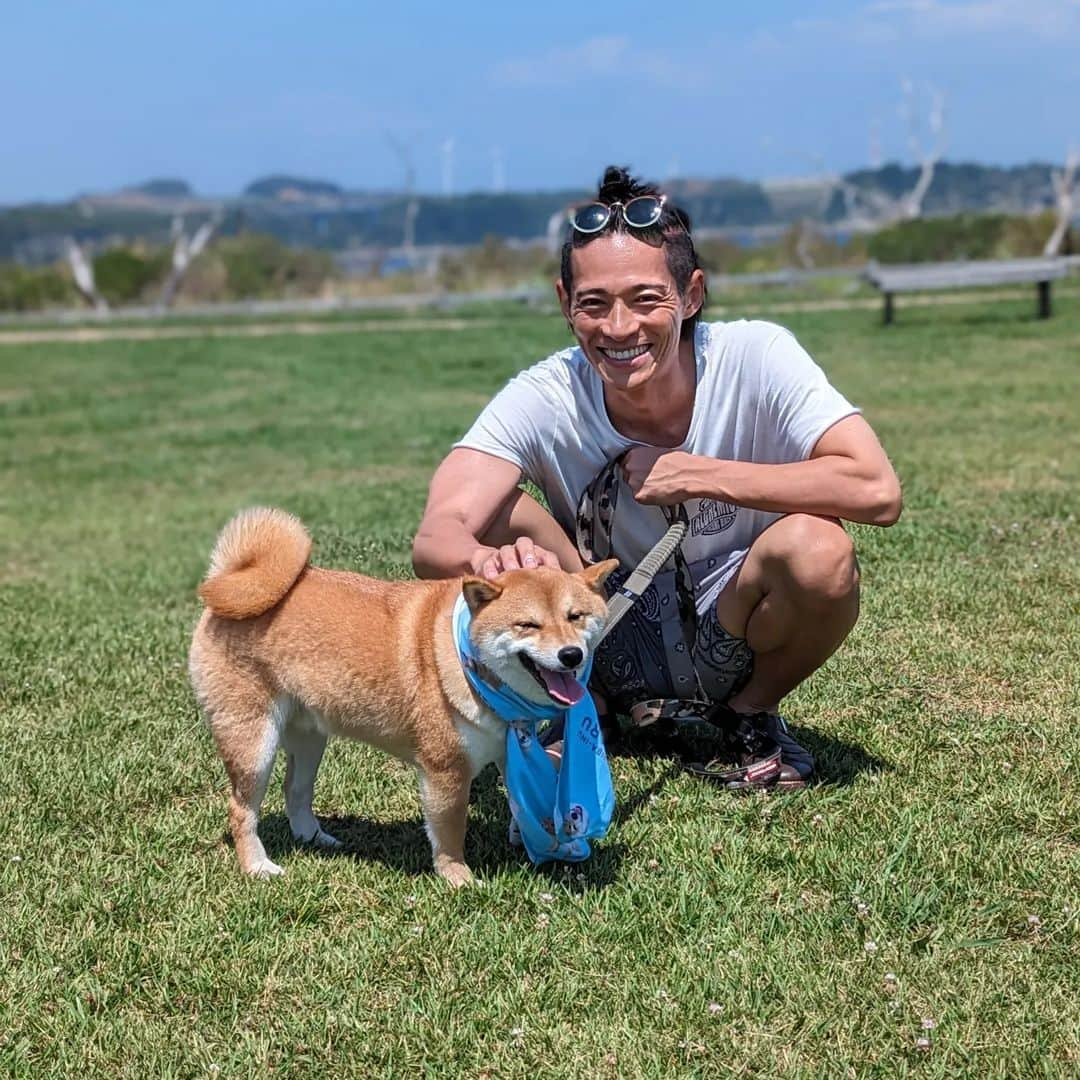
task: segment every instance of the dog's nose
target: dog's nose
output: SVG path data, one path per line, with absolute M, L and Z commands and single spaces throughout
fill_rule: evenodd
M 581 663 L 585 654 L 581 648 L 574 646 L 565 646 L 559 650 L 557 655 L 560 662 L 566 669 L 576 669 Z

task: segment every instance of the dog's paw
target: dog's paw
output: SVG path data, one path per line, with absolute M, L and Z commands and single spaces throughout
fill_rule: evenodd
M 267 880 L 272 877 L 283 875 L 285 872 L 283 868 L 273 862 L 268 858 L 264 857 L 251 865 L 245 872 L 251 877 L 260 880 Z
M 462 862 L 446 862 L 437 869 L 439 873 L 454 889 L 478 883 L 468 866 Z

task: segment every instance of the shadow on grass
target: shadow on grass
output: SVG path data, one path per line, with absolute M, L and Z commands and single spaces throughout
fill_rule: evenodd
M 629 759 L 664 758 L 671 762 L 669 771 L 635 799 L 633 805 L 621 814 L 622 804 L 617 809 L 617 819 L 628 817 L 660 787 L 681 771 L 684 754 L 686 760 L 709 760 L 721 753 L 721 742 L 697 731 L 690 741 L 681 734 L 674 738 L 650 727 L 641 729 L 628 729 L 611 741 L 608 748 L 609 756 Z M 893 767 L 888 761 L 868 753 L 860 745 L 790 724 L 789 731 L 793 738 L 811 752 L 815 759 L 816 767 L 813 786 L 850 786 L 860 774 L 891 771 Z
M 315 858 L 344 859 L 379 863 L 407 876 L 433 875 L 431 850 L 421 815 L 406 820 L 374 821 L 359 815 L 331 816 L 318 815 L 321 825 L 344 844 L 340 849 L 317 848 L 297 842 L 291 834 L 286 814 L 279 811 L 261 817 L 258 831 L 270 858 L 298 850 Z M 489 766 L 473 782 L 464 857 L 474 873 L 482 878 L 517 869 L 534 872 L 522 848 L 513 848 L 508 841 L 509 808 L 495 768 Z M 571 865 L 585 877 L 574 881 L 581 891 L 606 887 L 617 879 L 625 847 L 606 839 L 594 847 L 594 855 L 585 863 Z M 564 863 L 551 863 L 535 869 L 554 878 L 562 877 Z
M 539 873 L 581 892 L 604 888 L 618 880 L 626 846 L 608 839 L 594 846 L 592 858 L 581 864 L 552 863 L 533 869 L 522 849 L 510 846 L 507 836 L 509 816 L 505 793 L 492 766 L 481 773 L 473 783 L 466 841 L 466 861 L 480 878 L 517 870 Z M 357 815 L 319 817 L 324 827 L 342 842 L 343 848 L 331 850 L 302 845 L 293 839 L 285 813 L 275 812 L 261 818 L 259 831 L 270 859 L 292 851 L 302 851 L 312 858 L 347 859 L 380 864 L 409 877 L 433 874 L 431 850 L 420 815 L 404 820 L 376 821 Z M 647 730 L 628 731 L 611 740 L 608 750 L 610 757 L 627 759 L 666 758 L 670 764 L 649 785 L 630 796 L 617 799 L 613 824 L 623 824 L 631 818 L 682 771 L 682 765 L 673 743 Z M 791 735 L 813 753 L 817 762 L 815 786 L 848 786 L 862 773 L 892 770 L 891 764 L 864 751 L 857 744 L 792 726 Z

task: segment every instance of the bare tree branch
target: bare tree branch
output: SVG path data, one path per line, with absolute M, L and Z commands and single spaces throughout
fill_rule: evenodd
M 214 216 L 200 226 L 189 240 L 184 230 L 183 218 L 179 215 L 173 218 L 172 233 L 174 240 L 172 256 L 172 270 L 162 290 L 158 305 L 162 309 L 170 308 L 173 304 L 191 264 L 205 249 L 209 243 L 221 220 L 220 212 L 216 212 Z
M 96 312 L 106 315 L 110 310 L 107 302 L 97 289 L 92 262 L 87 259 L 82 249 L 74 238 L 69 238 L 67 244 L 67 258 L 77 290 Z
M 943 154 L 947 143 L 947 135 L 945 121 L 945 95 L 934 87 L 929 87 L 932 98 L 929 116 L 929 127 L 932 142 L 925 151 L 919 136 L 914 87 L 910 80 L 905 80 L 903 86 L 905 98 L 901 111 L 906 119 L 908 127 L 908 143 L 913 157 L 920 165 L 920 172 L 914 188 L 901 200 L 902 216 L 910 220 L 921 218 L 923 202 L 932 182 L 936 166 Z
M 1075 215 L 1075 205 L 1074 200 L 1076 175 L 1080 162 L 1080 153 L 1075 149 L 1069 149 L 1064 170 L 1052 170 L 1051 177 L 1056 199 L 1057 223 L 1044 248 L 1043 255 L 1054 256 L 1060 253 Z

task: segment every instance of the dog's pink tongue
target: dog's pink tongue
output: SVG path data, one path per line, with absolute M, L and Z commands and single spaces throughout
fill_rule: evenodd
M 579 702 L 585 694 L 585 687 L 577 680 L 567 673 L 551 671 L 544 668 L 538 668 L 546 689 L 552 699 L 559 704 L 565 706 L 571 706 Z

